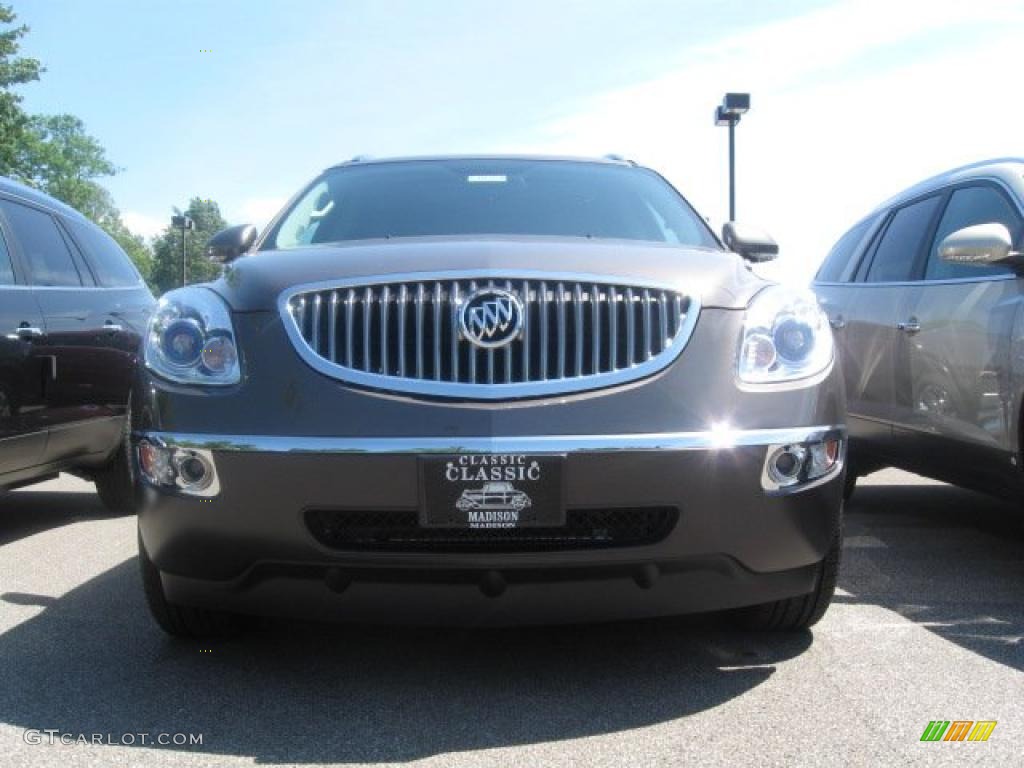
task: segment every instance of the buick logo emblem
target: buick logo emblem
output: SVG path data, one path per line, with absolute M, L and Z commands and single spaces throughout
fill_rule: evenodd
M 485 288 L 476 291 L 468 296 L 460 310 L 460 328 L 464 337 L 477 346 L 489 349 L 502 347 L 512 342 L 519 334 L 523 325 L 524 309 L 521 301 L 515 294 L 509 291 L 495 288 Z

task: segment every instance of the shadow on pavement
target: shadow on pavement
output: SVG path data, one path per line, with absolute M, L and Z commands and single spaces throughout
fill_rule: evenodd
M 836 601 L 880 605 L 969 650 L 1016 669 L 1024 671 L 1024 600 L 1020 599 L 1024 585 L 1024 510 L 1013 505 L 949 485 L 859 485 L 847 508 L 844 551 L 839 586 L 851 596 L 837 596 Z
M 35 617 L 0 635 L 0 658 L 11 661 L 0 672 L 0 720 L 24 728 L 57 728 L 70 735 L 132 731 L 203 733 L 202 752 L 247 756 L 264 763 L 408 761 L 444 753 L 586 737 L 656 724 L 715 707 L 767 681 L 776 663 L 802 654 L 813 640 L 810 631 L 791 636 L 736 633 L 722 629 L 711 619 L 666 620 L 587 626 L 488 630 L 391 628 L 272 622 L 236 640 L 200 645 L 170 641 L 152 623 L 144 607 L 135 560 L 126 561 L 61 597 Z M 1 600 L 33 605 L 33 595 L 8 593 Z
M 17 491 L 0 491 L 0 546 L 46 530 L 60 527 L 79 520 L 109 518 L 115 516 L 106 509 L 95 493 L 77 492 L 66 492 L 30 489 Z

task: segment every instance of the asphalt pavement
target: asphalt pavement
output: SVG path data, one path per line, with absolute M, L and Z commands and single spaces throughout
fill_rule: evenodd
M 200 766 L 410 763 L 433 766 L 575 766 L 1024 765 L 1024 509 L 899 472 L 885 470 L 863 481 L 848 508 L 840 590 L 826 618 L 811 631 L 790 635 L 736 632 L 710 617 L 551 628 L 489 629 L 402 629 L 272 621 L 235 640 L 201 644 L 170 640 L 152 623 L 143 603 L 135 558 L 135 520 L 108 516 L 88 484 L 70 477 L 0 495 L 0 766 Z M 987 742 L 920 742 L 921 735 L 931 720 L 997 721 Z

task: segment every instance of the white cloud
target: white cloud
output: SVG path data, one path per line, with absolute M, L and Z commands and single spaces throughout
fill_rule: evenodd
M 677 69 L 662 77 L 606 94 L 560 119 L 539 127 L 530 145 L 505 149 L 581 154 L 622 153 L 665 173 L 700 210 L 719 223 L 727 212 L 726 130 L 713 127 L 712 110 L 726 90 L 751 90 L 752 110 L 737 129 L 737 218 L 764 227 L 780 241 L 783 257 L 764 271 L 782 279 L 806 280 L 843 230 L 885 198 L 922 177 L 968 161 L 1021 152 L 1019 127 L 1024 121 L 1024 101 L 1013 97 L 1014 67 L 1024 35 L 1024 12 L 1019 3 L 853 0 L 794 19 L 776 22 L 691 51 Z
M 135 211 L 122 211 L 121 218 L 126 227 L 135 234 L 140 235 L 147 239 L 160 234 L 169 225 L 169 216 L 162 218 L 152 216 Z
M 274 197 L 246 198 L 233 208 L 234 215 L 227 217 L 230 223 L 250 223 L 256 225 L 261 231 L 271 219 L 275 215 L 282 209 L 288 199 L 286 196 Z

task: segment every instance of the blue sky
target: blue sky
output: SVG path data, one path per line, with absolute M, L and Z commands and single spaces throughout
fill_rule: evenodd
M 48 67 L 40 82 L 22 89 L 28 110 L 78 114 L 123 172 L 105 182 L 130 225 L 149 234 L 192 195 L 216 199 L 229 220 L 262 222 L 307 179 L 329 164 L 363 153 L 378 155 L 441 152 L 532 151 L 584 154 L 623 153 L 661 170 L 716 224 L 725 215 L 725 132 L 712 125 L 711 109 L 725 90 L 751 90 L 754 108 L 739 128 L 739 219 L 763 226 L 782 243 L 781 273 L 808 274 L 841 230 L 874 204 L 923 175 L 985 156 L 1022 154 L 1019 52 L 1024 26 L 1021 3 L 981 0 L 970 3 L 862 0 L 798 2 L 689 2 L 681 0 L 330 2 L 250 0 L 246 2 L 15 1 L 15 11 L 32 29 L 23 49 Z

